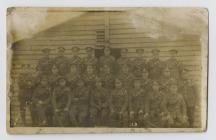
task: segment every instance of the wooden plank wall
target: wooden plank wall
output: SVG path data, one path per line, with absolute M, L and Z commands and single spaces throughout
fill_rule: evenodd
M 64 23 L 37 34 L 33 38 L 24 40 L 16 43 L 14 48 L 12 77 L 15 82 L 15 88 L 13 96 L 11 103 L 11 119 L 14 120 L 16 126 L 22 126 L 22 124 L 19 113 L 19 102 L 17 97 L 19 90 L 17 86 L 17 78 L 20 72 L 21 64 L 31 64 L 29 70 L 33 72 L 34 71 L 38 61 L 41 57 L 42 54 L 41 49 L 47 47 L 53 50 L 51 52 L 51 57 L 55 57 L 57 48 L 61 46 L 66 48 L 66 56 L 70 57 L 71 51 L 70 49 L 74 46 L 81 48 L 80 53 L 81 57 L 85 57 L 85 47 L 100 47 L 104 42 L 108 27 L 109 39 L 112 48 L 128 48 L 129 50 L 128 57 L 132 58 L 136 58 L 135 49 L 138 48 L 145 48 L 145 54 L 144 56 L 147 60 L 151 58 L 151 54 L 150 52 L 154 47 L 161 50 L 160 56 L 162 60 L 166 60 L 169 56 L 168 50 L 175 49 L 179 51 L 178 58 L 185 66 L 189 70 L 190 76 L 198 84 L 200 84 L 201 62 L 200 58 L 201 54 L 200 50 L 201 48 L 199 40 L 197 36 L 188 35 L 183 37 L 180 35 L 178 39 L 172 40 L 166 38 L 154 39 L 148 36 L 148 31 L 139 30 L 134 26 L 132 21 L 128 20 L 128 15 L 123 12 L 110 12 L 108 15 L 109 21 L 107 21 L 107 15 L 103 12 L 89 12 L 89 13 L 68 21 Z M 30 119 L 29 112 L 27 112 L 27 118 L 30 124 Z M 109 23 L 108 26 L 105 24 Z

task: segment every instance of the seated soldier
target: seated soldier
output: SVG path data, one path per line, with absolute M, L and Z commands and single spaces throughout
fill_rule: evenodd
M 47 113 L 49 105 L 51 102 L 51 90 L 48 84 L 48 80 L 47 77 L 42 77 L 40 78 L 40 82 L 39 84 L 35 89 L 33 93 L 33 104 L 35 111 L 35 125 L 38 126 L 47 126 L 48 124 L 48 118 Z
M 145 110 L 146 110 L 144 117 L 144 125 L 147 127 L 152 127 L 159 128 L 164 127 L 162 120 L 164 113 L 164 108 L 162 107 L 164 100 L 165 97 L 163 92 L 160 89 L 159 83 L 155 81 L 152 83 L 152 87 L 150 93 L 147 97 L 148 99 L 146 101 L 146 106 Z
M 77 65 L 73 64 L 70 65 L 70 70 L 68 74 L 66 75 L 67 79 L 67 80 L 69 83 L 71 90 L 75 89 L 77 85 L 77 80 L 81 79 L 81 76 L 78 70 L 78 69 Z
M 55 126 L 68 126 L 69 124 L 69 118 L 68 113 L 71 101 L 70 94 L 70 88 L 66 86 L 66 78 L 65 80 L 62 76 L 58 81 L 58 85 L 54 88 L 53 93 L 52 101 L 54 110 L 54 120 Z
M 100 77 L 103 83 L 104 83 L 104 87 L 108 90 L 112 90 L 114 86 L 114 77 L 109 66 L 108 65 L 104 65 L 100 71 Z
M 115 87 L 113 91 L 112 89 L 110 100 L 110 125 L 116 127 L 123 127 L 128 126 L 128 94 L 126 89 L 122 86 L 122 82 L 118 79 L 115 79 Z
M 167 117 L 164 119 L 166 122 L 166 126 L 169 127 L 181 128 L 182 127 L 188 127 L 188 123 L 187 108 L 184 99 L 180 93 L 178 93 L 178 87 L 176 83 L 172 83 L 169 87 L 170 87 L 169 97 L 168 95 L 164 103 L 164 107 L 166 110 Z
M 92 92 L 91 96 L 90 107 L 90 116 L 91 122 L 93 126 L 103 126 L 107 125 L 108 121 L 109 105 L 109 98 L 110 96 L 107 90 L 102 86 L 102 82 L 101 79 L 97 78 L 96 81 L 95 87 Z
M 70 114 L 70 119 L 72 127 L 73 126 L 86 126 L 88 125 L 87 116 L 88 118 L 89 101 L 89 93 L 88 88 L 84 85 L 84 81 L 80 79 L 77 82 L 77 86 L 72 92 L 70 96 L 71 96 Z
M 96 68 L 92 65 L 88 65 L 86 69 L 86 73 L 83 75 L 85 84 L 89 89 L 90 92 L 93 87 L 94 87 L 96 78 L 95 69 Z
M 135 79 L 137 80 L 134 80 L 133 87 L 130 91 L 129 98 L 129 116 L 130 122 L 129 126 L 132 127 L 141 127 L 142 125 L 143 118 L 144 112 L 144 103 L 145 103 L 144 99 L 145 95 L 144 91 L 141 86 L 141 83 L 139 79 Z

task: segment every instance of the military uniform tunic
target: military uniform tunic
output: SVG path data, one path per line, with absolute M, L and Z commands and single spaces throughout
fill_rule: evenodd
M 55 110 L 55 126 L 68 126 L 69 124 L 68 111 L 70 106 L 71 101 L 70 92 L 71 92 L 70 88 L 65 86 L 66 87 L 61 87 L 57 86 L 54 90 L 53 92 L 53 96 L 52 100 L 53 106 Z
M 146 61 L 142 58 L 135 58 L 133 61 L 133 66 L 132 70 L 135 77 L 140 78 L 142 76 L 142 72 L 145 67 L 146 69 Z
M 51 103 L 51 90 L 49 86 L 43 86 L 39 85 L 34 89 L 33 96 L 33 102 L 35 109 L 36 115 L 35 113 L 37 120 L 37 121 L 36 125 L 39 126 L 46 126 L 48 125 L 47 114 L 47 110 L 49 106 Z
M 59 71 L 59 74 L 64 76 L 66 74 L 69 72 L 69 61 L 67 57 L 63 56 L 58 56 L 52 60 L 52 62 L 54 65 L 55 63 Z
M 177 80 L 181 77 L 181 74 L 183 70 L 183 66 L 178 60 L 174 58 L 171 58 L 167 60 L 166 61 L 165 63 L 167 67 L 168 67 L 170 71 L 171 77 Z
M 106 89 L 102 87 L 98 88 L 97 86 L 92 92 L 91 97 L 90 108 L 91 106 L 90 112 L 90 116 L 92 120 L 93 125 L 105 125 L 107 124 L 109 109 L 109 101 L 110 95 Z
M 160 78 L 162 74 L 164 66 L 163 67 L 163 62 L 161 60 L 157 59 L 153 59 L 149 60 L 149 61 L 147 65 L 147 68 L 149 72 L 149 78 L 153 80 L 157 80 L 156 81 L 160 80 Z
M 52 60 L 48 57 L 44 57 L 40 59 L 38 63 L 37 67 L 36 67 L 40 75 L 45 75 L 50 73 L 51 72 L 52 64 Z

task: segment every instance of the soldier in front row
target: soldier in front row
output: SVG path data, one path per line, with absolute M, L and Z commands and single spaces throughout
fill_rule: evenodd
M 166 119 L 163 120 L 167 122 L 165 126 L 166 127 L 173 127 L 175 128 L 188 127 L 188 120 L 186 104 L 183 97 L 179 92 L 178 94 L 178 87 L 176 83 L 171 83 L 169 87 L 170 87 L 170 91 L 168 96 L 166 96 L 166 99 L 163 106 L 165 107 L 163 108 L 167 110 L 165 111 L 167 115 Z
M 107 90 L 111 91 L 114 87 L 114 77 L 111 71 L 111 67 L 110 69 L 109 65 L 105 65 L 107 64 L 103 65 L 103 66 L 100 70 L 100 77 L 103 83 L 104 83 L 104 86 Z
M 67 82 L 65 78 L 62 77 L 58 79 L 58 86 L 54 88 L 53 92 L 52 101 L 53 106 L 54 110 L 54 118 L 55 122 L 54 126 L 69 126 L 69 109 L 71 101 L 71 97 L 70 94 L 71 92 L 69 87 L 68 87 L 66 82 Z
M 32 74 L 31 74 L 25 70 L 30 68 L 27 66 L 29 65 L 24 65 L 26 64 L 22 65 L 23 73 L 20 74 L 18 78 L 19 93 L 18 97 L 20 104 L 20 113 L 22 121 L 24 124 L 25 126 L 26 122 L 26 118 L 25 113 L 26 115 L 27 106 L 30 105 L 31 112 L 31 116 L 34 117 L 34 111 L 33 111 L 31 106 L 32 100 L 32 93 L 34 89 L 35 83 L 32 81 L 34 80 Z
M 43 76 L 43 77 L 40 78 L 40 82 L 38 86 L 34 89 L 33 96 L 32 101 L 33 99 L 33 104 L 36 117 L 35 115 L 33 122 L 37 126 L 47 126 L 48 124 L 48 118 L 49 118 L 47 113 L 49 106 L 51 103 L 51 90 L 49 86 L 48 79 L 48 78 Z
M 70 97 L 71 97 L 70 114 L 70 122 L 72 126 L 82 126 L 80 127 L 88 126 L 88 120 L 89 104 L 89 93 L 88 89 L 85 85 L 85 82 L 81 79 L 80 78 L 77 82 L 77 86 L 71 93 Z
M 114 126 L 115 127 L 124 127 L 128 126 L 128 94 L 127 90 L 123 87 L 122 83 L 119 79 L 115 79 L 115 86 L 114 91 L 113 89 L 111 93 L 110 104 L 110 125 Z
M 95 87 L 92 92 L 90 102 L 90 118 L 92 126 L 104 126 L 108 125 L 108 121 L 106 121 L 110 118 L 108 118 L 109 110 L 109 103 L 110 93 L 109 95 L 108 90 L 103 87 L 103 84 L 101 79 L 99 78 L 96 79 Z
M 129 126 L 132 127 L 139 127 L 143 126 L 143 117 L 144 113 L 145 97 L 147 96 L 145 92 L 142 88 L 141 82 L 140 79 L 135 79 L 133 83 L 133 87 L 130 91 L 129 96 Z

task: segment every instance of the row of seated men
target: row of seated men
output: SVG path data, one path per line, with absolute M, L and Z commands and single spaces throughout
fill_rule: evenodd
M 170 50 L 171 57 L 165 62 L 162 62 L 159 57 L 159 50 L 152 50 L 152 54 L 153 58 L 147 62 L 143 58 L 143 49 L 137 49 L 137 57 L 132 61 L 127 58 L 127 49 L 121 50 L 121 56 L 117 61 L 110 53 L 110 48 L 104 48 L 104 55 L 98 61 L 94 56 L 94 52 L 92 48 L 87 48 L 87 52 L 88 56 L 82 60 L 78 55 L 79 48 L 72 48 L 73 55 L 71 59 L 64 56 L 65 48 L 59 48 L 59 55 L 54 59 L 49 58 L 49 49 L 43 50 L 45 56 L 40 60 L 37 67 L 38 73 L 36 77 L 32 78 L 31 73 L 29 77 L 27 74 L 21 74 L 19 79 L 23 81 L 19 83 L 20 89 L 19 93 L 21 118 L 25 124 L 25 116 L 26 106 L 29 106 L 31 111 L 32 126 L 81 126 L 99 126 L 122 127 L 194 127 L 194 113 L 197 103 L 197 92 L 192 82 L 188 77 L 187 72 L 176 58 L 177 50 Z

